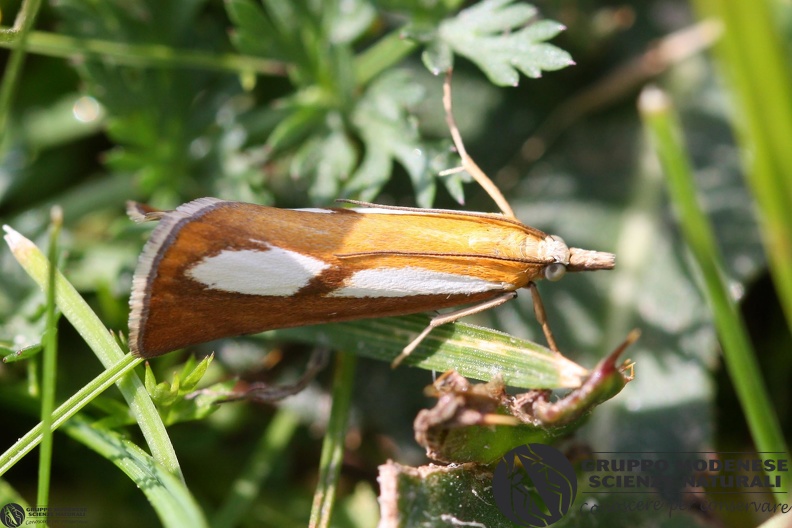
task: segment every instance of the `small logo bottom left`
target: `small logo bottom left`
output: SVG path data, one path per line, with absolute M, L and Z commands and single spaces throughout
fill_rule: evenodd
M 8 503 L 0 509 L 0 522 L 2 522 L 3 526 L 10 528 L 15 528 L 22 525 L 26 516 L 24 508 L 20 505 L 16 503 Z

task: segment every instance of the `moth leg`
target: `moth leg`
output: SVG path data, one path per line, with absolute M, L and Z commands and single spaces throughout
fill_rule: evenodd
M 473 178 L 490 196 L 500 209 L 504 215 L 510 218 L 516 218 L 512 209 L 500 190 L 495 184 L 474 161 L 468 154 L 466 150 L 452 112 L 451 82 L 452 70 L 448 69 L 443 85 L 443 103 L 447 124 L 455 146 L 461 158 L 462 164 L 462 168 L 470 174 Z M 453 172 L 458 169 L 452 169 Z
M 463 317 L 475 314 L 498 306 L 516 297 L 517 293 L 512 291 L 505 293 L 476 305 L 464 308 L 447 313 L 435 315 L 430 321 L 428 326 L 409 344 L 405 347 L 399 355 L 395 358 L 391 364 L 391 368 L 396 368 L 403 360 L 411 354 L 414 350 L 432 330 L 437 327 L 457 320 Z
M 537 287 L 534 282 L 529 282 L 527 286 L 531 291 L 533 305 L 536 319 L 540 324 L 544 333 L 549 346 L 551 350 L 559 354 L 560 352 L 548 323 L 544 307 Z

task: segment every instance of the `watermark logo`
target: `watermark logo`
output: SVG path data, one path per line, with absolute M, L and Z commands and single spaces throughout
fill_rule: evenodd
M 9 503 L 0 508 L 0 521 L 5 527 L 14 528 L 21 526 L 25 519 L 25 512 L 23 507 L 16 503 Z
M 39 524 L 43 525 L 56 526 L 82 524 L 87 522 L 87 507 L 51 507 L 47 506 L 41 507 L 36 506 L 23 508 L 22 506 L 16 503 L 6 503 L 0 510 L 0 524 L 8 528 L 15 528 L 24 525 L 34 525 Z
M 551 525 L 562 518 L 570 509 L 575 499 L 577 491 L 577 477 L 573 466 L 560 451 L 549 445 L 535 443 L 517 447 L 504 455 L 496 467 L 493 477 L 493 493 L 496 504 L 503 515 L 518 526 L 529 527 L 542 527 Z
M 760 515 L 787 514 L 792 512 L 792 504 L 785 501 L 791 465 L 782 452 L 633 452 L 626 453 L 609 452 L 592 452 L 592 458 L 580 461 L 583 502 L 578 510 L 582 513 L 595 514 L 617 512 L 665 512 L 668 517 L 684 512 L 726 517 L 738 512 Z

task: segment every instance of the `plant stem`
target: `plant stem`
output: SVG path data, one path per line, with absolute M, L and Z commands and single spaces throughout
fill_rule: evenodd
M 105 368 L 109 369 L 126 360 L 139 364 L 141 360 L 125 356 L 115 339 L 72 285 L 56 270 L 55 284 L 56 304 L 67 319 L 91 348 Z M 118 386 L 139 426 L 148 444 L 154 459 L 179 478 L 183 478 L 177 458 L 164 425 L 141 380 L 135 374 L 118 379 Z M 45 289 L 50 267 L 47 259 L 33 243 L 8 226 L 3 226 L 6 232 L 5 239 L 19 263 L 41 288 Z
M 333 402 L 327 432 L 324 438 L 319 471 L 319 481 L 315 492 L 309 525 L 312 528 L 325 528 L 329 526 L 343 458 L 346 431 L 349 414 L 354 377 L 357 362 L 356 355 L 348 352 L 338 352 L 333 387 Z
M 17 44 L 9 58 L 0 88 L 0 144 L 3 144 L 3 137 L 7 129 L 7 123 L 15 91 L 19 81 L 26 54 L 26 45 L 42 0 L 25 0 L 18 15 L 16 25 L 19 29 L 14 31 Z
M 743 2 L 728 0 L 697 0 L 694 4 L 702 16 L 712 17 L 724 26 L 722 35 L 715 48 L 736 109 L 732 112 L 735 135 L 740 142 L 745 178 L 755 198 L 771 275 L 789 328 L 792 329 L 792 214 L 792 159 L 788 154 L 792 136 L 792 78 L 790 78 L 788 49 L 779 31 L 785 31 L 774 12 L 778 7 L 767 1 Z
M 760 372 L 744 323 L 731 297 L 723 276 L 723 261 L 709 222 L 699 205 L 696 195 L 690 163 L 682 146 L 679 122 L 666 95 L 657 88 L 649 87 L 642 93 L 639 105 L 645 124 L 654 142 L 666 176 L 670 195 L 679 217 L 679 222 L 688 246 L 701 273 L 707 298 L 722 345 L 724 361 L 746 417 L 757 451 L 776 454 L 776 458 L 789 459 L 778 419 Z M 782 476 L 786 475 L 776 471 L 771 475 Z
M 228 53 L 220 54 L 173 48 L 168 46 L 155 44 L 134 44 L 95 39 L 89 39 L 38 31 L 29 33 L 27 45 L 28 51 L 48 56 L 82 60 L 93 59 L 111 59 L 118 64 L 143 67 L 164 67 L 197 68 L 235 73 L 253 73 L 263 75 L 284 76 L 287 68 L 284 63 L 258 57 L 246 56 Z M 0 32 L 0 47 L 19 49 L 21 45 L 18 32 L 5 29 Z
M 229 493 L 224 502 L 213 517 L 211 524 L 212 528 L 232 528 L 239 525 L 241 519 L 243 519 L 258 496 L 261 484 L 271 473 L 273 468 L 286 449 L 294 434 L 299 424 L 299 417 L 287 408 L 281 407 L 272 419 L 257 445 L 251 458 L 245 466 L 245 470 L 238 477 L 229 489 Z
M 41 410 L 41 421 L 43 432 L 39 454 L 39 463 L 37 505 L 44 507 L 48 505 L 53 445 L 52 414 L 54 408 L 57 373 L 57 320 L 55 288 L 56 284 L 56 269 L 58 257 L 58 240 L 62 225 L 63 218 L 62 211 L 55 206 L 51 213 L 51 227 L 48 252 L 49 270 L 47 276 L 46 299 L 46 326 L 43 356 Z

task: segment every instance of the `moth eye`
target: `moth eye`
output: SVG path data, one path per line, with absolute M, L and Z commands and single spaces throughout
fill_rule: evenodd
M 559 280 L 565 275 L 566 271 L 566 267 L 564 264 L 556 262 L 548 265 L 544 270 L 544 274 L 546 279 L 554 282 Z

